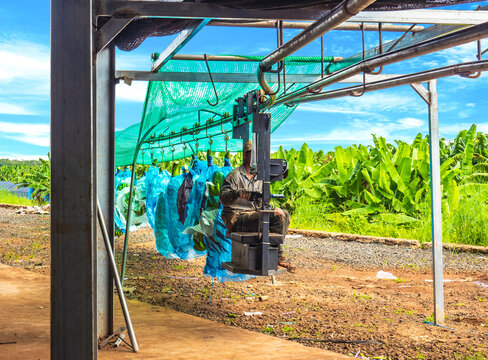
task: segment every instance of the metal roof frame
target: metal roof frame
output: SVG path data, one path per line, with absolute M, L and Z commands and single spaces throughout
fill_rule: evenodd
M 249 20 L 254 21 L 270 20 L 313 21 L 327 16 L 329 10 L 304 9 L 276 10 L 235 9 L 206 3 L 114 0 L 52 0 L 51 7 L 52 40 L 51 73 L 51 151 L 52 155 L 51 280 L 51 359 L 97 359 L 97 338 L 106 336 L 113 332 L 113 279 L 110 273 L 110 263 L 96 218 L 96 206 L 98 198 L 113 247 L 113 215 L 114 207 L 113 190 L 115 110 L 115 92 L 116 76 L 141 79 L 151 74 L 126 71 L 116 73 L 114 39 L 135 17 L 150 17 L 204 19 L 200 25 L 207 21 Z M 420 10 L 415 12 L 375 13 L 364 12 L 346 19 L 356 28 L 355 22 L 392 23 L 393 29 L 401 29 L 398 24 L 443 24 L 423 29 L 412 27 L 417 34 L 428 29 L 432 35 L 436 26 L 446 33 L 462 26 L 488 23 L 485 12 L 446 10 Z M 440 204 L 438 153 L 432 149 L 433 235 L 435 314 L 437 324 L 443 322 L 442 253 L 441 224 L 439 216 Z M 436 139 L 438 132 L 435 80 L 430 80 L 428 89 L 421 90 L 430 110 L 430 127 L 431 139 Z M 162 55 L 161 65 L 179 52 L 198 30 L 198 27 L 182 33 Z M 485 64 L 458 65 L 467 73 L 486 70 Z M 399 78 L 381 80 L 390 84 L 399 84 Z M 365 83 L 365 92 L 381 85 Z M 152 69 L 152 77 L 164 76 L 157 72 L 159 64 Z M 263 79 L 271 82 L 273 77 L 266 74 Z M 419 82 L 436 78 L 422 77 Z M 332 96 L 333 92 L 324 92 L 323 96 Z M 333 28 L 344 26 L 342 21 Z M 343 5 L 348 6 L 348 0 L 344 0 Z M 404 46 L 399 42 L 397 49 Z

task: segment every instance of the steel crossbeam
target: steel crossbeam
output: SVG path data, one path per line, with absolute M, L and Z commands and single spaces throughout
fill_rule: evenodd
M 172 18 L 201 19 L 209 18 L 223 20 L 284 20 L 315 21 L 328 13 L 330 9 L 313 9 L 309 8 L 301 9 L 264 10 L 260 9 L 240 9 L 206 3 L 188 2 L 183 3 L 175 2 L 165 2 L 150 0 L 131 1 L 127 0 L 101 0 L 97 12 L 97 16 L 111 16 L 115 14 L 132 15 L 139 17 Z M 374 23 L 383 22 L 389 23 L 469 25 L 475 25 L 488 21 L 488 14 L 470 10 L 423 9 L 421 10 L 379 11 L 365 11 L 352 17 L 349 22 L 370 22 Z

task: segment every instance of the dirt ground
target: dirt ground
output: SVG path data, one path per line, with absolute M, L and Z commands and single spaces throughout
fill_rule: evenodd
M 445 328 L 423 323 L 430 320 L 433 306 L 432 286 L 430 270 L 419 266 L 372 264 L 368 267 L 325 259 L 315 250 L 306 247 L 297 239 L 288 239 L 288 252 L 291 260 L 299 266 L 295 272 L 278 276 L 278 285 L 272 285 L 269 278 L 254 278 L 242 283 L 217 283 L 201 275 L 205 260 L 201 258 L 191 261 L 167 260 L 156 252 L 151 229 L 140 229 L 135 235 L 131 234 L 125 287 L 127 294 L 131 298 L 231 325 L 354 356 L 373 359 L 488 359 L 488 289 L 487 258 L 480 256 L 462 260 L 477 262 L 476 266 L 463 271 L 446 269 L 445 274 L 445 303 L 446 315 Z M 0 262 L 47 274 L 49 270 L 49 217 L 42 215 L 16 215 L 14 210 L 0 209 Z M 397 281 L 376 279 L 377 270 L 389 271 L 398 277 Z M 340 247 L 341 243 L 321 239 L 325 252 L 329 246 Z M 116 250 L 118 261 L 123 240 L 117 238 Z M 244 312 L 261 312 L 261 315 L 246 316 Z M 382 251 L 379 247 L 372 252 Z

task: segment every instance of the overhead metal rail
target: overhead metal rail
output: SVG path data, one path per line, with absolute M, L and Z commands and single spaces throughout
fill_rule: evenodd
M 196 82 L 207 83 L 211 82 L 207 72 L 160 72 L 142 71 L 118 70 L 115 74 L 116 78 L 127 82 L 136 81 L 154 81 L 177 82 Z M 248 73 L 212 73 L 213 82 L 218 83 L 257 83 L 256 75 Z M 315 82 L 321 78 L 321 74 L 288 74 L 287 72 L 286 77 L 288 83 L 302 83 L 307 84 Z M 366 83 L 374 81 L 393 78 L 400 75 L 394 74 L 377 74 L 379 75 L 366 74 Z M 358 83 L 363 82 L 363 77 L 359 75 L 355 75 L 340 81 L 340 83 Z M 268 83 L 278 83 L 278 74 L 266 73 L 264 76 Z
M 422 10 L 410 10 L 388 11 L 378 11 L 362 12 L 350 19 L 351 21 L 362 22 L 382 22 L 416 24 L 429 24 L 452 25 L 477 25 L 488 21 L 488 13 L 470 10 L 454 10 L 432 9 L 426 9 Z
M 405 48 L 381 54 L 348 67 L 307 86 L 283 96 L 276 100 L 273 106 L 291 102 L 296 99 L 310 94 L 312 92 L 316 92 L 325 87 L 362 72 L 370 72 L 379 67 L 427 54 L 441 50 L 475 41 L 488 37 L 488 22 L 482 24 L 473 26 L 462 30 L 418 43 Z
M 209 26 L 236 27 L 253 28 L 276 28 L 276 21 L 250 21 L 246 22 L 238 21 L 232 21 L 212 20 L 206 25 Z M 345 22 L 335 27 L 333 30 L 353 30 L 360 31 L 363 25 L 365 31 L 379 31 L 379 24 L 374 24 L 368 23 L 368 24 Z M 423 30 L 424 26 L 417 25 L 412 28 L 407 25 L 399 25 L 388 23 L 382 23 L 382 31 L 389 32 L 406 32 L 406 31 L 414 33 Z M 305 29 L 313 23 L 311 22 L 294 22 L 284 21 L 282 25 L 284 29 Z
M 445 77 L 453 76 L 457 75 L 469 78 L 471 74 L 488 71 L 488 60 L 481 60 L 468 63 L 462 63 L 405 75 L 374 75 L 383 78 L 383 80 L 372 82 L 366 85 L 365 92 L 380 90 L 405 85 L 421 83 Z M 233 120 L 231 115 L 222 114 L 220 119 L 190 128 L 185 128 L 180 131 L 150 137 L 142 143 L 149 144 L 153 144 L 158 143 L 158 147 L 162 148 L 185 144 L 183 142 L 160 144 L 161 141 L 170 141 L 174 139 L 182 139 L 183 136 L 196 135 L 208 129 L 221 126 Z M 311 95 L 296 100 L 290 104 L 294 105 L 305 102 L 317 101 L 348 96 L 357 91 L 363 90 L 363 86 L 359 85 L 330 91 L 317 95 Z M 194 138 L 199 140 L 208 138 L 210 136 L 206 135 Z M 152 147 L 148 147 L 143 150 L 150 150 Z
M 260 62 L 257 75 L 260 86 L 262 87 L 266 94 L 274 96 L 273 90 L 266 81 L 264 77 L 264 72 L 272 72 L 272 66 L 289 56 L 309 43 L 323 35 L 335 27 L 375 2 L 375 0 L 344 0 L 328 13 L 274 51 L 268 55 Z M 274 101 L 274 97 L 269 100 Z
M 136 1 L 126 0 L 100 0 L 98 3 L 97 16 L 114 16 L 118 17 L 131 16 L 154 18 L 210 19 L 227 20 L 283 20 L 306 21 L 315 21 L 327 14 L 331 10 L 307 9 L 288 9 L 274 10 L 238 9 L 209 3 L 185 2 L 166 2 L 151 0 L 140 0 Z M 429 9 L 424 10 L 374 11 L 364 11 L 348 20 L 354 22 L 426 24 L 474 25 L 488 21 L 488 15 L 468 10 L 453 10 Z
M 358 91 L 363 91 L 368 92 L 390 88 L 415 83 L 427 82 L 431 80 L 457 75 L 459 76 L 468 77 L 472 74 L 480 72 L 488 71 L 488 60 L 469 62 L 424 71 L 412 74 L 397 76 L 391 78 L 368 83 L 365 87 L 361 85 L 328 91 L 315 95 L 314 94 L 303 97 L 291 102 L 293 105 L 301 103 L 337 98 L 351 95 Z
M 269 71 L 273 65 L 284 59 L 311 42 L 345 21 L 355 14 L 357 14 L 371 4 L 375 2 L 375 0 L 344 0 L 328 13 L 319 19 L 290 40 L 268 55 L 260 62 L 259 67 L 264 71 Z
M 261 60 L 257 60 L 253 57 L 237 56 L 231 55 L 196 55 L 188 54 L 190 55 L 184 54 L 177 54 L 172 57 L 173 60 L 188 60 L 201 61 L 205 61 L 205 56 L 207 61 L 227 61 L 250 62 L 258 62 Z M 337 62 L 342 60 L 342 57 L 326 57 L 326 62 Z M 331 60 L 327 60 L 327 58 L 331 58 Z

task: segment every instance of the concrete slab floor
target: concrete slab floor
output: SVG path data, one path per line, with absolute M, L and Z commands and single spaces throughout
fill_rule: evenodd
M 352 358 L 316 348 L 311 348 L 292 342 L 203 319 L 193 316 L 135 301 L 128 302 L 136 335 L 140 349 L 140 353 L 134 353 L 125 345 L 115 349 L 107 347 L 99 352 L 99 359 L 107 360 L 114 359 L 217 359 L 221 360 L 274 359 L 312 359 L 343 360 Z M 50 355 L 49 314 L 49 277 L 21 269 L 0 264 L 0 307 L 2 315 L 0 319 L 0 351 L 2 359 L 49 359 Z M 115 314 L 115 328 L 125 325 L 117 298 Z

